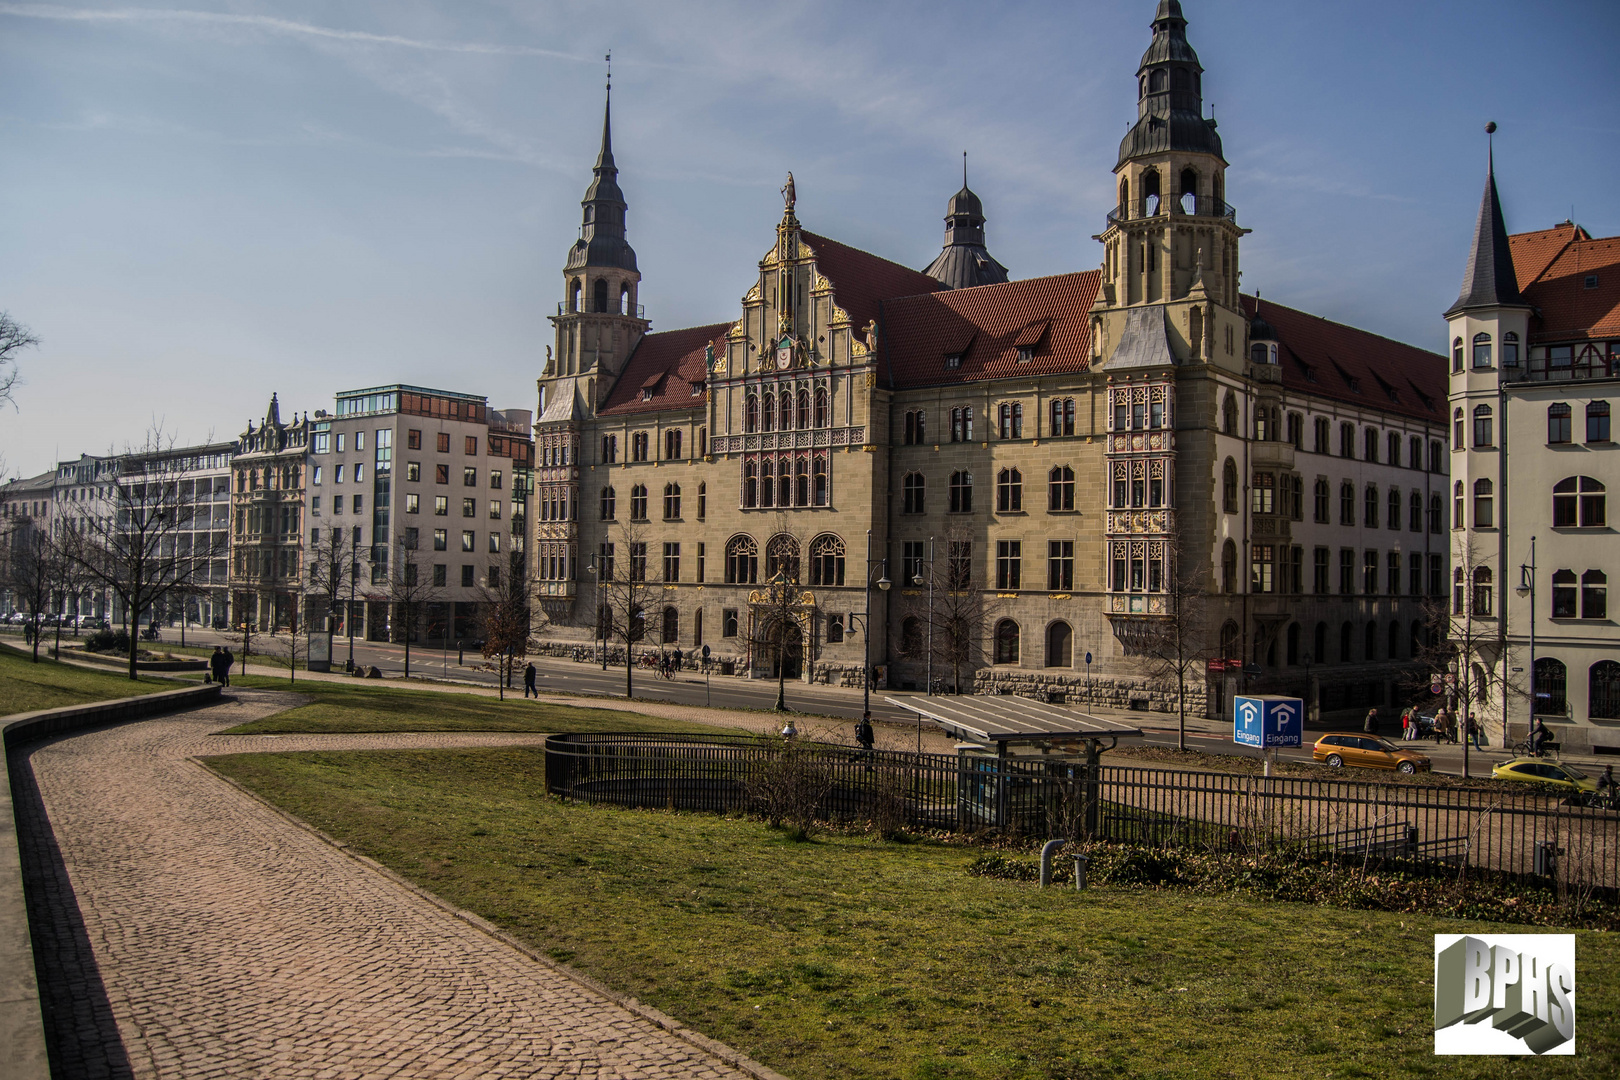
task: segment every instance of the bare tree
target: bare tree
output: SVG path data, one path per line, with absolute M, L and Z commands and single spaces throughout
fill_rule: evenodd
M 1163 613 L 1147 613 L 1128 623 L 1121 637 L 1129 653 L 1137 657 L 1151 682 L 1174 690 L 1178 712 L 1178 748 L 1186 749 L 1186 697 L 1188 677 L 1202 668 L 1216 648 L 1208 608 L 1209 571 L 1203 563 L 1186 557 L 1179 537 L 1173 537 L 1165 544 L 1165 557 L 1169 564 L 1164 570 Z
M 30 521 L 16 527 L 9 536 L 7 567 L 7 578 L 17 598 L 27 610 L 33 663 L 39 660 L 40 632 L 44 614 L 50 603 L 58 578 L 59 553 L 43 529 Z
M 598 632 L 605 639 L 624 641 L 626 669 L 626 698 L 633 698 L 633 644 L 646 638 L 647 607 L 651 597 L 647 569 L 647 544 L 644 531 L 633 521 L 620 524 L 614 540 L 606 542 L 592 558 L 599 586 L 600 605 L 597 617 Z
M 778 682 L 778 691 L 775 709 L 786 712 L 785 687 L 788 658 L 793 649 L 800 649 L 802 656 L 808 656 L 809 628 L 814 598 L 802 588 L 802 575 L 804 544 L 802 538 L 790 530 L 782 529 L 767 540 L 763 588 L 750 591 L 749 600 L 751 617 L 750 643 L 759 654 L 775 656 Z
M 288 670 L 290 684 L 295 684 L 297 667 L 300 660 L 307 660 L 307 638 L 297 629 L 295 616 L 295 625 L 292 629 L 282 630 L 272 629 L 269 634 L 270 638 L 270 646 L 279 663 L 284 664 Z
M 119 458 L 116 476 L 105 499 L 84 516 L 64 521 L 60 532 L 63 551 L 93 581 L 111 591 L 123 604 L 131 628 L 128 677 L 137 678 L 138 631 L 142 617 L 167 595 L 191 587 L 197 570 L 214 552 L 183 551 L 178 537 L 189 529 L 195 506 L 180 491 L 181 464 L 171 453 L 174 441 L 155 426 L 140 449 L 128 450 Z
M 531 611 L 529 585 L 525 568 L 526 559 L 521 551 L 511 550 L 499 577 L 479 590 L 484 638 L 483 656 L 494 663 L 496 667 L 499 695 L 503 700 L 505 689 L 510 688 L 515 664 L 527 656 L 531 627 Z
M 15 407 L 13 392 L 17 384 L 18 372 L 16 357 L 23 349 L 38 345 L 38 339 L 24 325 L 17 323 L 7 312 L 0 312 L 0 403 L 10 403 Z
M 417 540 L 413 530 L 396 538 L 386 580 L 386 598 L 390 606 L 392 639 L 404 645 L 403 676 L 409 678 L 410 646 L 427 604 L 437 602 L 440 592 L 421 561 Z
M 980 666 L 986 654 L 985 645 L 1001 605 L 988 592 L 973 583 L 974 549 L 971 531 L 955 524 L 948 529 L 944 541 L 945 564 L 932 588 L 908 599 L 902 610 L 905 618 L 917 618 L 922 626 L 931 627 L 932 634 L 902 635 L 902 654 L 927 659 L 931 650 L 934 663 L 952 673 L 952 693 L 961 694 L 964 668 L 970 671 Z
M 317 611 L 325 618 L 332 618 L 343 603 L 350 598 L 358 582 L 362 553 L 347 529 L 334 527 L 310 547 L 307 557 L 306 596 L 316 601 L 309 615 L 314 618 Z

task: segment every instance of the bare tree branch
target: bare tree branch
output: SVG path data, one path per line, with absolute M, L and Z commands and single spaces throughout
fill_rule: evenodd
M 26 327 L 18 323 L 6 312 L 0 312 L 0 403 L 10 403 L 15 407 L 13 392 L 17 384 L 19 375 L 16 357 L 23 349 L 39 345 L 39 340 Z

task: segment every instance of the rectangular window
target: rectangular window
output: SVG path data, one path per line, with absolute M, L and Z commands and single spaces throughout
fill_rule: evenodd
M 1379 554 L 1375 551 L 1369 550 L 1363 553 L 1363 593 L 1370 595 L 1376 595 L 1378 591 Z
M 405 512 L 409 514 L 415 514 L 419 513 L 420 507 L 420 496 L 415 493 L 407 493 L 405 497 L 406 503 L 405 508 Z
M 358 483 L 363 483 L 365 478 L 364 474 L 365 464 L 358 463 L 353 466 L 353 482 Z
M 465 498 L 463 501 L 463 518 L 471 518 L 476 516 L 477 499 L 472 498 Z
M 722 609 L 722 638 L 734 638 L 738 636 L 739 626 L 738 613 L 737 609 Z
M 323 432 L 319 432 L 314 435 L 314 447 L 313 452 L 317 454 L 324 454 L 329 452 L 330 444 L 330 437 L 329 433 Z
M 467 466 L 463 469 L 464 475 L 464 486 L 469 487 L 473 487 L 477 486 L 477 467 Z
M 462 543 L 461 550 L 465 553 L 470 553 L 476 550 L 475 540 L 476 536 L 475 532 L 465 529 L 462 533 Z
M 1021 541 L 997 541 L 997 588 L 1001 590 L 1016 590 L 1020 588 L 1021 574 Z
M 680 550 L 680 543 L 676 542 L 672 543 L 666 542 L 663 546 L 663 582 L 679 582 Z
M 447 516 L 448 510 L 448 499 L 444 496 L 437 496 L 434 500 L 434 512 L 435 516 Z
M 334 433 L 335 443 L 335 452 L 342 453 L 345 449 L 345 434 L 341 432 Z
M 449 484 L 449 466 L 446 464 L 437 464 L 435 468 L 435 482 L 439 484 Z
M 706 544 L 703 542 L 698 542 L 696 546 L 696 582 L 703 583 L 706 579 Z
M 1253 474 L 1251 492 L 1252 512 L 1256 514 L 1274 514 L 1275 488 L 1275 474 L 1268 472 L 1257 472 Z
M 501 490 L 503 486 L 503 472 L 500 470 L 491 470 L 489 475 L 490 477 L 490 488 L 494 490 Z
M 643 582 L 647 580 L 646 568 L 647 556 L 647 545 L 643 541 L 629 544 L 629 580 L 633 582 Z
M 1048 542 L 1048 589 L 1052 591 L 1069 591 L 1073 589 L 1074 555 L 1074 542 L 1068 540 Z
M 333 514 L 344 514 L 345 497 L 341 494 L 333 495 Z
M 319 515 L 321 510 L 321 496 L 313 496 L 311 500 L 311 506 L 312 514 Z
M 406 528 L 404 532 L 404 546 L 406 550 L 417 550 L 419 539 L 419 531 L 415 528 Z
M 465 436 L 465 456 L 476 456 L 478 453 L 478 438 L 475 436 Z
M 354 449 L 357 451 L 363 451 L 365 448 L 365 432 L 363 430 L 354 432 Z
M 444 564 L 434 564 L 433 569 L 432 584 L 437 587 L 444 587 L 447 583 L 447 566 Z
M 1397 552 L 1391 552 L 1387 559 L 1387 592 L 1393 596 L 1399 596 L 1401 592 L 1402 579 L 1401 570 L 1401 554 Z
M 493 554 L 498 554 L 501 549 L 501 533 L 497 532 L 490 532 L 488 535 L 488 551 Z
M 1339 594 L 1349 595 L 1354 593 L 1355 573 L 1355 553 L 1353 549 L 1344 548 L 1339 551 Z
M 407 448 L 413 450 L 417 450 L 421 449 L 422 443 L 422 433 L 420 429 L 409 429 L 407 432 Z
M 1329 580 L 1330 574 L 1330 550 L 1325 547 L 1316 547 L 1313 554 L 1313 592 L 1320 595 L 1326 595 L 1330 590 Z
M 335 466 L 335 483 L 340 484 L 344 482 L 345 470 L 346 466 L 341 463 Z
M 436 439 L 436 448 L 439 453 L 449 453 L 450 449 L 450 435 L 446 432 L 438 432 Z
M 437 551 L 443 551 L 447 550 L 447 530 L 443 529 L 435 529 L 433 532 L 433 548 Z
M 408 462 L 406 470 L 406 480 L 412 482 L 420 482 L 420 477 L 421 467 L 419 462 Z
M 316 465 L 312 467 L 311 475 L 312 483 L 319 486 L 322 482 L 322 466 Z
M 472 565 L 463 565 L 461 568 L 461 586 L 469 588 L 475 586 L 475 567 Z
M 1274 591 L 1273 569 L 1274 549 L 1272 545 L 1252 544 L 1250 591 L 1254 593 L 1270 593 Z
M 489 518 L 493 520 L 500 520 L 502 516 L 502 500 L 489 500 L 488 507 Z
M 1290 572 L 1289 591 L 1294 595 L 1303 594 L 1303 547 L 1293 546 L 1290 553 Z

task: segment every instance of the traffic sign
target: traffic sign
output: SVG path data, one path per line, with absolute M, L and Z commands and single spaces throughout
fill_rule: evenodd
M 1430 692 L 1435 695 L 1440 695 L 1443 691 L 1442 683 L 1437 679 L 1431 681 L 1430 686 Z
M 1085 663 L 1089 665 L 1093 662 L 1093 656 L 1089 651 L 1085 653 Z
M 1304 705 L 1302 699 L 1277 695 L 1250 695 L 1234 697 L 1234 743 L 1266 748 L 1302 745 Z

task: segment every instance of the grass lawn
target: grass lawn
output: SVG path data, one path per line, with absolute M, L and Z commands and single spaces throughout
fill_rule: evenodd
M 857 1078 L 1054 1080 L 1071 1077 L 1510 1077 L 1530 1067 L 1512 1058 L 1436 1058 L 1432 1053 L 1432 933 L 1491 929 L 1483 924 L 1145 890 L 1096 889 L 1083 893 L 965 875 L 978 849 L 835 835 L 798 844 L 754 821 L 569 805 L 543 795 L 543 753 L 521 750 L 243 755 L 211 759 L 210 765 L 444 898 L 482 915 L 555 958 L 588 972 L 799 1080 Z M 1579 942 L 1577 1057 L 1535 1061 L 1536 1076 L 1610 1078 L 1620 1070 L 1620 944 L 1614 934 L 1582 933 Z
M 710 725 L 678 722 L 624 711 L 543 704 L 510 697 L 504 702 L 489 696 L 411 688 L 356 679 L 351 682 L 297 680 L 290 688 L 316 698 L 314 702 L 233 728 L 221 734 L 352 733 L 447 731 L 600 732 L 657 731 L 700 733 L 736 732 Z M 287 678 L 232 675 L 232 686 L 289 690 Z
M 0 648 L 0 715 L 5 715 L 140 695 L 178 688 L 184 684 L 146 677 L 133 682 L 113 669 L 105 671 L 88 670 L 48 660 L 42 646 L 40 662 L 35 665 L 28 656 Z

